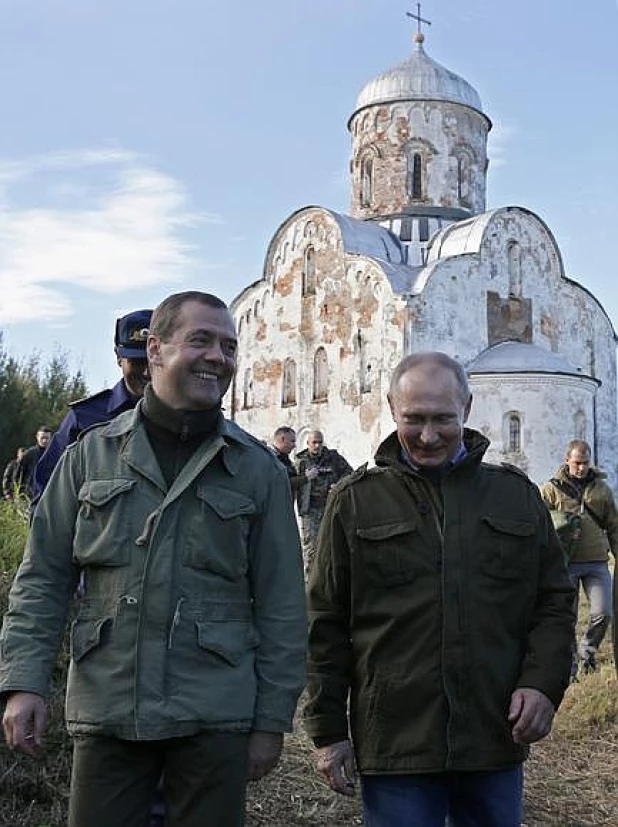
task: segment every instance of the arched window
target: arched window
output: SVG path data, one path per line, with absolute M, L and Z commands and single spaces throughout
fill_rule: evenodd
M 509 289 L 509 296 L 519 298 L 523 295 L 522 294 L 521 254 L 520 247 L 516 241 L 510 241 L 507 249 L 508 259 Z
M 296 405 L 296 364 L 293 359 L 289 358 L 285 360 L 283 368 L 282 393 L 282 407 Z
M 316 352 L 314 358 L 313 395 L 313 401 L 325 401 L 328 397 L 328 361 L 326 352 L 323 347 L 319 347 Z
M 360 198 L 362 207 L 370 207 L 373 201 L 373 159 L 369 156 L 365 156 L 361 163 L 361 187 Z
M 574 438 L 585 441 L 587 437 L 586 430 L 586 418 L 585 414 L 582 410 L 578 410 L 574 416 Z
M 302 295 L 315 295 L 315 276 L 316 272 L 315 261 L 315 250 L 312 246 L 308 246 L 305 251 L 304 257 L 303 276 Z
M 361 394 L 371 392 L 371 365 L 368 361 L 367 356 L 367 352 L 366 341 L 359 328 L 356 335 L 358 353 L 359 367 L 359 385 Z
M 246 409 L 253 407 L 253 386 L 251 369 L 247 368 L 244 373 L 243 390 L 243 408 Z
M 457 158 L 458 178 L 458 200 L 463 201 L 467 203 L 469 199 L 470 187 L 470 161 L 467 155 L 463 154 Z
M 412 161 L 411 190 L 411 197 L 414 199 L 422 199 L 422 158 L 420 153 L 414 153 Z
M 515 413 L 510 413 L 508 420 L 508 451 L 512 453 L 517 453 L 521 451 L 521 420 L 519 415 Z

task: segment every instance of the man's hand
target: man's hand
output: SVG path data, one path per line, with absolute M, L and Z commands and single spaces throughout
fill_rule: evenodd
M 283 748 L 283 734 L 256 730 L 250 733 L 248 751 L 248 778 L 253 781 L 258 780 L 273 770 L 278 763 Z
M 349 796 L 355 795 L 355 758 L 352 744 L 348 739 L 317 749 L 317 769 L 319 773 L 326 781 L 333 791 Z
M 45 701 L 40 695 L 27 692 L 15 692 L 8 697 L 3 718 L 3 727 L 7 744 L 10 749 L 16 749 L 31 756 L 35 755 L 41 747 L 45 729 L 47 712 Z
M 311 481 L 312 480 L 316 479 L 319 475 L 319 471 L 317 467 L 313 466 L 312 466 L 305 471 L 305 475 L 307 479 Z
M 544 738 L 550 731 L 555 713 L 555 709 L 551 701 L 541 691 L 531 688 L 519 688 L 512 693 L 508 719 L 512 725 L 512 736 L 515 743 L 522 744 L 530 744 Z

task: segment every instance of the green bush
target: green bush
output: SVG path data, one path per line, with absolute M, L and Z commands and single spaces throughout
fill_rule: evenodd
M 0 573 L 3 582 L 10 586 L 15 572 L 22 558 L 28 530 L 28 501 L 19 498 L 13 501 L 0 500 Z M 5 599 L 6 588 L 2 588 L 2 603 L 0 608 L 3 612 L 6 606 Z

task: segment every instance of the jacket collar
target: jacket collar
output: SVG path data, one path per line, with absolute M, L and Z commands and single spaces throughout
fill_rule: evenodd
M 152 452 L 142 420 L 143 401 L 141 399 L 134 409 L 122 413 L 103 427 L 101 434 L 105 438 L 131 437 L 123 450 L 124 457 L 136 470 L 152 479 L 152 474 L 147 471 L 139 457 L 149 456 Z M 233 423 L 220 416 L 213 436 L 205 440 L 204 445 L 199 448 L 194 457 L 210 453 L 208 461 L 220 450 L 223 464 L 230 475 L 234 476 L 238 471 L 242 458 L 242 448 L 253 443 L 252 438 L 245 432 Z M 212 455 L 206 447 L 217 442 L 217 449 Z M 128 449 L 135 439 L 135 450 Z M 161 486 L 162 478 L 156 484 Z
M 472 429 L 464 428 L 463 445 L 467 454 L 453 467 L 469 467 L 480 464 L 484 455 L 490 444 L 488 439 L 480 433 Z M 375 461 L 377 466 L 397 466 L 412 473 L 416 473 L 410 464 L 401 462 L 401 447 L 395 430 L 380 444 L 375 455 Z

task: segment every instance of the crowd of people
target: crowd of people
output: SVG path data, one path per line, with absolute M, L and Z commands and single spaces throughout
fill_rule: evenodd
M 43 743 L 50 681 L 70 607 L 74 609 L 65 719 L 74 744 L 69 827 L 137 827 L 159 818 L 171 827 L 242 827 L 246 784 L 276 767 L 302 690 L 307 688 L 302 720 L 316 750 L 316 768 L 333 790 L 346 796 L 360 790 L 366 827 L 519 827 L 522 819 L 523 764 L 531 744 L 546 736 L 569 683 L 598 667 L 597 651 L 613 612 L 607 551 L 616 552 L 618 517 L 611 491 L 592 462 L 586 442 L 570 442 L 563 467 L 541 490 L 515 467 L 485 463 L 488 439 L 466 426 L 472 399 L 465 370 L 457 361 L 438 351 L 405 356 L 393 372 L 387 397 L 395 428 L 376 450 L 375 461 L 354 471 L 317 429 L 307 433 L 307 445 L 292 459 L 297 433 L 288 425 L 277 428 L 269 447 L 225 418 L 220 405 L 236 369 L 237 338 L 228 306 L 211 294 L 192 291 L 169 296 L 156 309 L 123 316 L 116 328 L 115 349 L 124 376 L 115 388 L 74 404 L 31 477 L 32 520 L 24 557 L 12 587 L 0 637 L 0 691 L 5 701 L 3 726 L 8 747 L 35 756 Z M 578 648 L 574 632 L 580 581 L 590 603 L 590 620 Z

